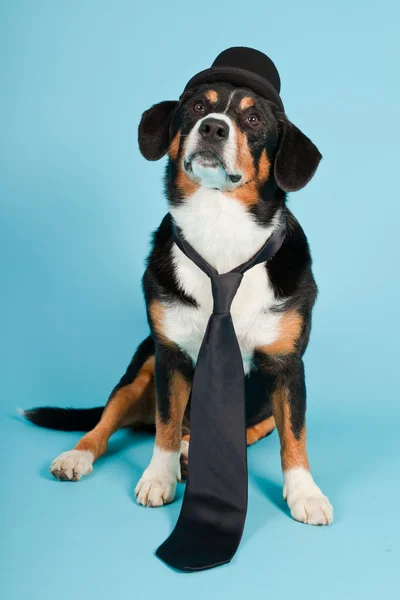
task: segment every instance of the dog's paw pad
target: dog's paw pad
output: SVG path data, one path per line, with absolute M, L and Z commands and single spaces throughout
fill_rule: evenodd
M 149 474 L 144 473 L 137 485 L 135 491 L 136 499 L 139 504 L 149 507 L 158 507 L 172 502 L 175 496 L 176 483 L 176 479 L 165 477 L 153 477 Z
M 71 450 L 62 453 L 53 461 L 49 469 L 52 475 L 56 478 L 63 481 L 78 481 L 83 476 L 89 474 L 93 471 L 93 454 L 89 451 L 75 450 Z

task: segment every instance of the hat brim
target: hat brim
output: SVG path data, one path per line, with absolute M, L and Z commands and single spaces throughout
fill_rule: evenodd
M 284 107 L 281 99 L 275 88 L 264 78 L 250 71 L 235 67 L 223 66 L 221 67 L 213 67 L 205 70 L 192 77 L 186 86 L 184 91 L 203 84 L 210 83 L 227 82 L 239 87 L 248 87 L 261 96 L 277 105 L 284 112 Z

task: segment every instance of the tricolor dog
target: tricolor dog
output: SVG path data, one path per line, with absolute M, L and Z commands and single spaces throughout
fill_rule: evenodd
M 311 256 L 305 233 L 286 205 L 287 193 L 302 189 L 313 177 L 321 157 L 317 148 L 287 117 L 282 108 L 255 90 L 256 85 L 243 86 L 215 79 L 187 89 L 178 101 L 163 101 L 144 112 L 139 128 L 139 147 L 146 160 L 155 161 L 167 155 L 165 187 L 169 211 L 155 233 L 143 280 L 150 334 L 138 347 L 126 371 L 104 407 L 85 409 L 36 408 L 24 412 L 26 418 L 39 425 L 56 429 L 88 431 L 73 449 L 62 453 L 51 464 L 50 471 L 57 479 L 75 481 L 92 472 L 94 461 L 106 452 L 109 436 L 122 427 L 155 427 L 155 442 L 153 455 L 136 488 L 137 503 L 154 508 L 173 501 L 177 483 L 186 472 L 190 435 L 190 408 L 188 402 L 194 368 L 212 307 L 211 281 L 172 241 L 173 220 L 191 246 L 220 273 L 226 273 L 255 254 L 285 218 L 287 225 L 286 239 L 274 257 L 246 272 L 231 309 L 234 326 L 241 351 L 246 378 L 247 445 L 253 444 L 277 428 L 281 445 L 281 458 L 284 482 L 283 493 L 294 519 L 314 525 L 330 524 L 333 517 L 332 506 L 311 475 L 306 448 L 306 394 L 303 359 L 310 335 L 312 309 L 318 292 L 311 268 Z

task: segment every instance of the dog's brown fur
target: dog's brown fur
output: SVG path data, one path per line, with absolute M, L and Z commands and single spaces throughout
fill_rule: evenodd
M 154 373 L 155 357 L 151 356 L 144 364 L 133 383 L 123 387 L 110 399 L 97 426 L 91 431 L 81 438 L 74 449 L 90 451 L 96 460 L 106 452 L 109 439 L 113 433 L 120 429 L 128 426 L 137 427 L 156 423 L 156 433 L 157 446 L 164 450 L 179 451 L 181 440 L 189 442 L 190 434 L 182 435 L 181 425 L 176 425 L 182 422 L 190 391 L 187 381 L 177 371 L 173 379 L 171 387 L 171 409 L 173 413 L 165 423 L 156 409 L 156 397 L 154 383 Z M 273 416 L 255 425 L 247 428 L 247 444 L 251 445 L 270 434 L 275 428 L 275 420 Z

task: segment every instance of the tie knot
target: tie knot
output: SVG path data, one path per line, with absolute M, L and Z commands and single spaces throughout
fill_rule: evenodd
M 243 278 L 243 274 L 239 272 L 229 272 L 229 273 L 218 275 L 214 275 L 211 279 L 213 299 L 214 300 L 213 313 L 216 314 L 225 314 L 230 312 L 231 305 L 234 298 Z

